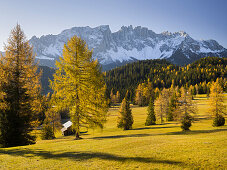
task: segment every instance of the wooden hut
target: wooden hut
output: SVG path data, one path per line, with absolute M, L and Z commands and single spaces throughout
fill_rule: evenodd
M 75 134 L 75 132 L 72 128 L 72 122 L 71 121 L 67 121 L 67 122 L 63 124 L 63 128 L 61 130 L 63 136 L 67 136 L 70 135 Z

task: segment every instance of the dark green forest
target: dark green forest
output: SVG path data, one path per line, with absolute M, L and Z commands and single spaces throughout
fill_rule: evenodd
M 129 91 L 129 97 L 130 101 L 133 101 L 135 93 L 135 89 L 137 88 L 138 84 L 142 83 L 148 80 L 152 83 L 153 88 L 157 88 L 161 89 L 170 87 L 173 82 L 175 86 L 182 86 L 199 85 L 204 82 L 208 83 L 209 82 L 214 81 L 218 78 L 227 79 L 227 58 L 210 57 L 206 57 L 196 61 L 194 63 L 183 66 L 180 66 L 172 64 L 168 61 L 163 59 L 147 60 L 139 61 L 132 63 L 104 72 L 106 84 L 107 84 L 107 96 L 109 96 L 112 88 L 114 95 L 118 90 L 120 93 L 120 99 L 122 100 L 127 90 Z M 42 93 L 45 94 L 52 91 L 49 87 L 49 79 L 53 81 L 53 74 L 55 71 L 55 69 L 44 66 L 39 66 L 43 73 L 41 78 L 42 88 Z M 224 87 L 224 91 L 226 91 L 225 85 Z
M 39 66 L 38 72 L 39 70 L 39 72 L 42 71 L 41 81 L 42 89 L 42 94 L 48 94 L 49 92 L 51 93 L 52 91 L 49 85 L 50 85 L 49 80 L 53 80 L 53 74 L 55 73 L 55 69 L 53 68 L 52 68 L 45 66 Z
M 121 98 L 122 99 L 128 89 L 129 92 L 130 100 L 133 101 L 135 93 L 135 90 L 139 84 L 149 80 L 154 88 L 158 88 L 160 89 L 165 88 L 169 88 L 173 82 L 175 86 L 183 86 L 188 87 L 191 85 L 199 85 L 204 82 L 208 83 L 209 82 L 214 81 L 218 78 L 222 78 L 227 79 L 227 58 L 210 57 L 206 57 L 196 61 L 194 63 L 183 66 L 174 65 L 167 61 L 158 59 L 156 60 L 148 60 L 140 61 L 116 68 L 109 71 L 105 72 L 105 78 L 108 90 L 107 92 L 108 96 L 113 88 L 113 94 L 120 90 Z

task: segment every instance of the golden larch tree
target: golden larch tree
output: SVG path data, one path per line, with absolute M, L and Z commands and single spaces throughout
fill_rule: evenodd
M 211 83 L 210 92 L 210 98 L 209 100 L 210 108 L 209 110 L 212 117 L 214 117 L 213 127 L 214 126 L 220 126 L 225 124 L 225 120 L 223 116 L 224 115 L 226 115 L 226 106 L 224 104 L 224 97 L 223 90 L 218 81 Z
M 64 45 L 63 52 L 63 57 L 60 57 L 60 61 L 56 63 L 57 69 L 54 75 L 54 79 L 51 83 L 51 86 L 54 92 L 53 97 L 54 95 L 53 105 L 59 109 L 59 110 L 67 108 L 70 112 L 70 117 L 73 124 L 73 128 L 76 132 L 76 139 L 80 139 L 80 128 L 84 126 L 88 128 L 97 126 L 102 127 L 106 119 L 107 109 L 108 103 L 105 95 L 106 87 L 102 73 L 98 62 L 92 59 L 92 51 L 88 49 L 85 41 L 78 37 L 74 36 Z
M 158 98 L 155 101 L 155 113 L 157 118 L 161 120 L 160 121 L 162 124 L 164 121 L 164 117 L 167 117 L 168 112 L 169 100 L 169 96 L 168 91 L 167 89 L 163 89 L 161 93 L 160 93 Z
M 192 97 L 190 93 L 183 87 L 181 87 L 181 96 L 178 101 L 175 113 L 176 119 L 178 119 L 180 121 L 182 130 L 184 131 L 189 130 L 190 126 L 191 127 L 193 119 L 192 114 L 196 114 L 197 112 L 197 107 L 196 103 L 192 100 Z

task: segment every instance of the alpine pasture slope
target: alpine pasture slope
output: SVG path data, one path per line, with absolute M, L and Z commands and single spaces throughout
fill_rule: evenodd
M 33 145 L 0 149 L 0 169 L 89 169 L 176 169 L 227 169 L 227 155 L 226 151 L 227 147 L 226 143 L 227 139 L 227 126 L 218 127 L 212 127 L 212 121 L 208 115 L 208 101 L 206 95 L 198 95 L 195 99 L 198 104 L 198 114 L 195 115 L 196 119 L 189 132 L 182 132 L 180 126 L 177 122 L 169 122 L 162 125 L 144 126 L 147 112 L 147 107 L 142 107 L 132 106 L 132 111 L 134 118 L 133 130 L 123 131 L 117 128 L 117 119 L 119 107 L 110 108 L 108 120 L 103 130 L 98 129 L 90 130 L 86 133 L 82 134 L 83 140 L 74 140 L 74 136 L 63 137 L 59 135 L 56 139 L 47 141 L 38 140 L 37 144 Z M 225 103 L 227 106 L 227 94 L 225 94 Z

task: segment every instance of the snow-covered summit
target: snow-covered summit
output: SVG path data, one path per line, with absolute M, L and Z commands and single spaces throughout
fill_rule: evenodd
M 93 57 L 98 59 L 101 64 L 106 65 L 117 63 L 128 62 L 136 60 L 166 58 L 174 63 L 181 64 L 185 64 L 193 61 L 199 58 L 207 56 L 220 56 L 227 57 L 227 50 L 220 45 L 215 40 L 199 41 L 195 40 L 189 36 L 186 32 L 182 31 L 172 33 L 167 31 L 157 34 L 145 27 L 138 26 L 133 28 L 132 26 L 122 26 L 120 30 L 112 33 L 108 25 L 102 25 L 94 28 L 88 26 L 84 27 L 74 27 L 63 31 L 57 35 L 46 35 L 39 38 L 34 36 L 30 39 L 30 43 L 32 44 L 37 55 L 37 59 L 40 59 L 40 63 L 43 65 L 53 66 L 55 61 L 61 56 L 64 43 L 73 36 L 76 35 L 80 37 L 86 41 L 90 49 L 93 49 Z

